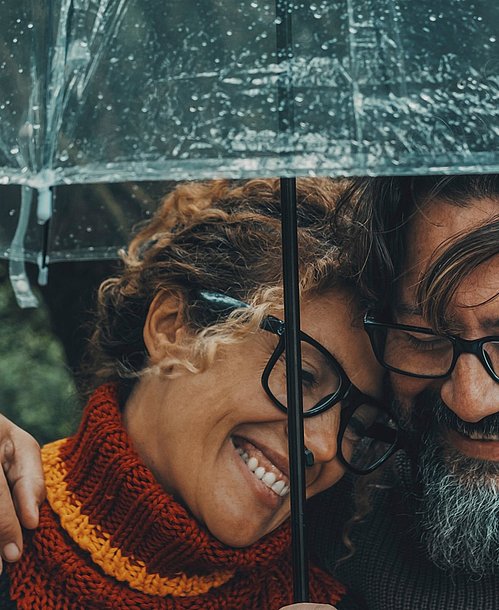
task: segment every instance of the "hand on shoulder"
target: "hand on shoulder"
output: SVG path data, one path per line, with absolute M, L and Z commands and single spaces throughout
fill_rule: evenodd
M 21 526 L 30 529 L 37 527 L 39 517 L 38 508 L 45 498 L 45 487 L 41 462 L 39 445 L 31 435 L 17 426 L 4 416 L 0 414 L 0 573 L 2 569 L 2 559 L 8 561 L 16 561 L 20 557 L 22 550 L 22 535 Z

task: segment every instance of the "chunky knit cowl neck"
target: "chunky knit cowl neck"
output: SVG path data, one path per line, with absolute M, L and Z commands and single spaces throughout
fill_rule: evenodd
M 88 610 L 189 609 L 274 610 L 292 602 L 292 574 L 290 546 L 290 530 L 288 522 L 250 547 L 238 549 L 228 547 L 219 542 L 177 502 L 159 486 L 133 449 L 123 427 L 114 386 L 106 385 L 96 391 L 86 407 L 80 427 L 75 436 L 47 445 L 42 449 L 48 499 L 41 508 L 39 529 L 26 535 L 24 555 L 19 562 L 8 566 L 11 596 L 19 610 L 83 609 Z M 345 595 L 343 586 L 313 565 L 310 574 L 312 600 L 335 604 Z

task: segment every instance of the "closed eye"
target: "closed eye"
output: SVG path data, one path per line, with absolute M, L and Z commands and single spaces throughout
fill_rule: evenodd
M 303 369 L 302 369 L 301 373 L 302 379 L 302 384 L 307 387 L 311 388 L 315 387 L 318 383 L 315 374 L 307 370 Z
M 444 338 L 434 337 L 430 337 L 424 340 L 408 333 L 406 333 L 405 337 L 410 346 L 421 351 L 428 351 L 449 348 L 449 341 Z

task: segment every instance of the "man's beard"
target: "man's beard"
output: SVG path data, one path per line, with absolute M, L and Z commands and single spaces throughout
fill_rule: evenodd
M 452 447 L 444 438 L 445 431 L 452 430 L 468 435 L 473 432 L 492 435 L 499 435 L 499 414 L 492 415 L 477 423 L 469 423 L 458 418 L 453 411 L 447 408 L 436 393 L 427 390 L 418 396 L 409 412 L 396 402 L 394 412 L 400 416 L 400 423 L 418 447 L 417 456 L 422 494 L 421 511 L 417 513 L 420 520 L 422 538 L 430 558 L 440 568 L 450 571 L 463 571 L 480 576 L 499 572 L 499 462 L 480 460 L 465 456 Z

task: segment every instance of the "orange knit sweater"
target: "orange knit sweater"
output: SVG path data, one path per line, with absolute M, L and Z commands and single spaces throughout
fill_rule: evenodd
M 178 503 L 159 486 L 132 448 L 122 425 L 114 387 L 107 384 L 95 392 L 86 408 L 79 430 L 75 436 L 50 444 L 42 449 L 47 488 L 47 500 L 41 510 L 40 526 L 35 532 L 26 534 L 24 554 L 20 562 L 8 566 L 11 598 L 16 601 L 18 610 L 128 610 L 159 609 L 222 610 L 275 610 L 292 602 L 292 576 L 289 522 L 252 546 L 236 550 L 221 544 Z M 315 600 L 335 604 L 344 596 L 344 587 L 313 565 L 310 576 L 311 597 Z

